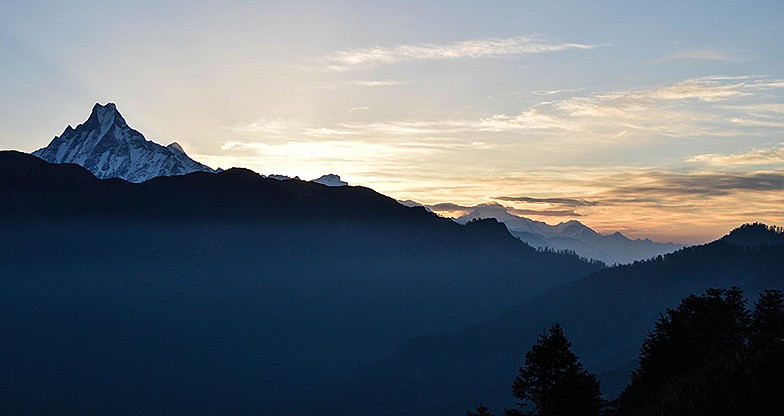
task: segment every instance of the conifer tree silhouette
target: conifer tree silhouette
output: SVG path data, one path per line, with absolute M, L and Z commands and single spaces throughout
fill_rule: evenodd
M 519 409 L 506 410 L 506 416 L 524 415 L 537 416 L 549 416 L 564 415 L 581 416 L 598 415 L 602 404 L 600 386 L 594 375 L 585 370 L 575 354 L 571 350 L 571 344 L 564 335 L 562 327 L 558 324 L 554 324 L 547 334 L 543 334 L 526 354 L 524 366 L 519 368 L 519 373 L 513 384 L 513 394 L 519 401 Z

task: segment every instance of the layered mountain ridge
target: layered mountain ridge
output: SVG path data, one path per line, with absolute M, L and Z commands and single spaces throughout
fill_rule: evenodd
M 362 414 L 458 414 L 484 400 L 495 408 L 512 405 L 508 386 L 525 350 L 550 323 L 561 322 L 588 369 L 600 373 L 605 393 L 612 398 L 625 383 L 641 341 L 661 311 L 686 295 L 710 287 L 741 286 L 750 295 L 764 288 L 784 288 L 784 234 L 780 228 L 754 224 L 741 227 L 716 242 L 624 266 L 611 267 L 550 250 L 535 250 L 528 245 L 574 251 L 584 257 L 599 258 L 574 246 L 615 250 L 632 245 L 663 248 L 648 240 L 629 240 L 620 233 L 602 235 L 575 220 L 552 226 L 497 209 L 494 216 L 480 209 L 461 219 L 463 226 L 420 208 L 412 208 L 367 188 L 349 186 L 334 174 L 310 182 L 269 177 L 239 167 L 218 173 L 190 159 L 176 142 L 163 148 L 129 127 L 112 103 L 96 106 L 85 124 L 68 128 L 35 156 L 13 151 L 0 152 L 0 266 L 0 339 L 0 355 L 7 358 L 0 386 L 0 409 L 9 414 L 196 414 L 201 413 Z M 185 159 L 206 169 L 188 170 Z M 48 163 L 42 154 L 62 162 Z M 657 256 L 641 250 L 642 258 Z
M 48 146 L 32 153 L 49 163 L 73 163 L 84 167 L 100 179 L 120 178 L 130 182 L 139 183 L 158 177 L 182 175 L 195 172 L 215 173 L 219 172 L 190 158 L 179 144 L 175 142 L 165 146 L 149 141 L 139 132 L 131 128 L 112 102 L 105 105 L 95 104 L 87 121 L 74 128 L 68 125 L 61 135 L 54 138 Z M 671 243 L 659 243 L 648 240 L 631 240 L 619 233 L 604 236 L 575 220 L 564 222 L 553 226 L 509 213 L 503 206 L 496 204 L 479 205 L 473 212 L 456 219 L 461 225 L 476 219 L 493 218 L 505 224 L 512 235 L 534 247 L 571 251 L 585 258 L 598 260 L 608 264 L 622 264 L 657 256 L 677 250 L 682 246 Z M 350 185 L 335 174 L 328 174 L 309 181 L 330 187 L 344 187 Z M 300 179 L 282 175 L 260 175 L 268 178 L 280 180 Z
M 653 242 L 649 239 L 630 239 L 618 232 L 607 235 L 603 235 L 575 220 L 571 220 L 554 225 L 518 216 L 511 213 L 504 206 L 497 204 L 485 204 L 477 207 L 471 212 L 456 219 L 457 222 L 464 224 L 470 221 L 480 219 L 493 218 L 505 224 L 511 233 L 516 237 L 534 247 L 571 251 L 583 257 L 594 259 L 610 264 L 624 264 L 665 254 L 675 251 L 684 246 L 678 244 Z
M 181 175 L 194 172 L 215 172 L 215 170 L 190 158 L 179 144 L 175 142 L 165 146 L 146 140 L 142 134 L 129 126 L 113 102 L 105 105 L 95 104 L 87 121 L 73 129 L 69 124 L 60 136 L 54 138 L 49 145 L 31 153 L 51 163 L 73 163 L 83 166 L 100 179 L 120 178 L 130 182 L 143 182 L 154 177 Z
M 523 363 L 526 351 L 546 329 L 555 323 L 561 324 L 586 370 L 597 374 L 605 397 L 613 400 L 629 381 L 644 339 L 666 308 L 675 308 L 681 299 L 691 294 L 699 294 L 710 288 L 741 287 L 751 304 L 764 289 L 784 290 L 784 229 L 757 223 L 741 226 L 720 239 L 704 245 L 690 247 L 650 260 L 606 268 L 579 280 L 562 285 L 506 310 L 495 317 L 455 333 L 413 339 L 394 353 L 368 365 L 365 376 L 343 387 L 342 397 L 360 398 L 340 409 L 342 414 L 359 415 L 371 404 L 382 409 L 378 414 L 460 414 L 480 403 L 486 404 L 494 414 L 503 414 L 501 409 L 514 407 L 516 403 L 510 392 L 516 369 Z

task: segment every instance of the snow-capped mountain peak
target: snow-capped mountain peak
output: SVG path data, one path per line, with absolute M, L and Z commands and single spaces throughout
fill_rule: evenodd
M 347 182 L 341 180 L 340 176 L 335 174 L 327 174 L 311 181 L 312 182 L 321 184 L 326 186 L 333 187 L 337 187 L 348 186 Z
M 105 105 L 95 104 L 87 121 L 74 128 L 68 125 L 61 135 L 54 138 L 47 147 L 37 150 L 32 154 L 52 163 L 74 163 L 83 166 L 101 179 L 112 178 L 121 178 L 131 182 L 141 182 L 159 176 L 169 176 L 180 175 L 198 171 L 214 172 L 214 170 L 188 157 L 180 145 L 175 142 L 166 147 L 145 139 L 141 133 L 131 128 L 117 109 L 113 102 Z
M 601 238 L 600 234 L 576 220 L 570 220 L 556 225 L 551 229 L 562 236 L 580 239 L 593 238 Z
M 95 104 L 92 110 L 90 118 L 88 120 L 88 124 L 91 120 L 90 119 L 96 119 L 101 126 L 109 126 L 116 123 L 119 126 L 127 127 L 127 124 L 124 118 L 119 113 L 115 104 L 110 102 L 105 105 Z
M 167 146 L 165 147 L 168 149 L 173 151 L 174 152 L 178 152 L 184 154 L 186 153 L 179 143 L 175 142 L 173 142 Z

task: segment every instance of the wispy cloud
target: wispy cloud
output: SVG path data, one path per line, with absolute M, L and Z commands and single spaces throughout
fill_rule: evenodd
M 540 90 L 532 92 L 532 94 L 537 95 L 554 95 L 566 93 L 577 92 L 584 90 L 584 88 L 581 88 L 577 89 L 568 89 L 546 90 Z
M 220 149 L 225 152 L 254 153 L 259 156 L 279 159 L 284 158 L 295 160 L 311 161 L 315 160 L 329 162 L 339 161 L 350 162 L 388 160 L 392 158 L 400 161 L 406 157 L 418 159 L 427 157 L 428 151 L 434 147 L 414 142 L 390 144 L 386 143 L 373 143 L 365 141 L 335 140 L 321 140 L 319 141 L 286 141 L 270 143 L 251 142 L 251 143 L 234 141 L 223 144 Z
M 450 216 L 460 216 L 469 214 L 478 209 L 484 209 L 491 208 L 507 212 L 513 215 L 520 216 L 558 217 L 578 217 L 582 215 L 571 210 L 546 210 L 522 209 L 506 206 L 496 203 L 492 202 L 474 205 L 463 205 L 452 203 L 440 203 L 425 206 L 435 212 Z
M 724 106 L 728 110 L 737 113 L 728 120 L 733 124 L 744 127 L 763 127 L 780 128 L 784 127 L 784 104 L 768 102 L 769 103 L 759 103 L 743 107 L 729 106 Z M 778 83 L 771 83 L 766 89 L 774 88 Z M 779 86 L 776 88 L 784 88 L 784 86 Z
M 411 84 L 409 81 L 395 80 L 349 80 L 345 81 L 316 85 L 314 89 L 333 90 L 341 88 L 354 87 L 364 88 L 381 87 L 402 86 Z
M 747 61 L 747 59 L 713 50 L 707 49 L 692 49 L 690 50 L 681 50 L 660 58 L 659 61 L 665 61 L 681 59 L 709 60 L 727 62 L 738 63 Z
M 677 138 L 742 136 L 749 133 L 745 127 L 752 124 L 762 127 L 777 127 L 778 108 L 771 108 L 779 98 L 763 95 L 782 88 L 781 81 L 755 77 L 708 76 L 688 79 L 677 83 L 651 88 L 605 93 L 541 103 L 515 116 L 501 115 L 492 118 L 511 130 L 523 128 L 560 129 L 589 135 L 594 139 L 603 136 L 610 140 L 635 135 L 657 135 Z M 767 112 L 759 111 L 759 104 L 768 105 Z
M 535 204 L 545 204 L 577 207 L 586 206 L 594 206 L 600 203 L 583 199 L 569 198 L 539 198 L 520 196 L 502 196 L 500 197 L 494 197 L 495 200 L 514 202 L 521 202 Z
M 412 138 L 452 136 L 480 130 L 487 131 L 492 131 L 497 122 L 491 119 L 475 120 L 455 120 L 451 119 L 435 120 L 386 121 L 324 124 L 320 126 L 306 124 L 302 120 L 290 119 L 260 119 L 249 123 L 245 123 L 229 128 L 233 131 L 258 134 L 266 137 L 280 135 L 283 131 L 287 134 L 289 139 L 294 140 L 298 137 L 303 138 L 307 136 L 320 137 L 362 136 L 375 139 L 408 137 Z M 354 107 L 353 111 L 364 110 L 368 107 Z
M 413 61 L 491 58 L 496 58 L 562 51 L 572 49 L 593 49 L 600 45 L 557 42 L 547 40 L 538 36 L 522 36 L 511 38 L 491 38 L 461 41 L 443 44 L 427 43 L 401 45 L 388 47 L 380 46 L 348 50 L 338 51 L 317 60 L 323 69 L 340 72 L 365 69 L 381 66 Z
M 507 208 L 507 211 L 514 215 L 521 216 L 530 216 L 553 217 L 566 217 L 571 218 L 576 217 L 580 217 L 583 215 L 572 210 L 537 210 L 529 209 Z
M 269 119 L 263 118 L 251 122 L 239 124 L 228 128 L 229 130 L 242 133 L 261 133 L 268 137 L 274 137 L 283 136 L 295 129 L 303 127 L 300 122 L 289 119 L 284 119 L 280 118 L 274 119 Z
M 425 120 L 395 120 L 333 124 L 316 126 L 304 124 L 296 120 L 264 119 L 232 128 L 237 131 L 262 133 L 275 136 L 287 128 L 289 136 L 363 136 L 377 140 L 385 138 L 447 138 L 469 140 L 477 134 L 504 133 L 527 136 L 541 140 L 552 137 L 573 142 L 589 140 L 595 143 L 660 137 L 681 138 L 720 137 L 740 137 L 760 134 L 761 129 L 781 129 L 784 125 L 784 106 L 780 102 L 784 80 L 750 77 L 709 76 L 689 79 L 672 84 L 655 87 L 571 97 L 553 101 L 545 101 L 527 108 L 516 114 L 496 114 L 474 119 L 458 118 L 446 118 Z
M 751 165 L 784 164 L 784 144 L 775 147 L 765 148 L 755 148 L 745 152 L 730 154 L 703 154 L 694 156 L 688 159 L 689 162 L 698 162 L 718 166 Z
M 615 185 L 604 185 L 602 190 L 594 194 L 591 200 L 603 205 L 637 203 L 656 203 L 658 207 L 669 206 L 680 206 L 689 199 L 693 203 L 706 204 L 707 199 L 750 193 L 759 193 L 766 194 L 770 192 L 784 191 L 784 171 L 770 170 L 768 171 L 738 172 L 689 172 L 683 173 L 667 171 L 646 171 L 630 172 L 613 177 L 618 181 Z

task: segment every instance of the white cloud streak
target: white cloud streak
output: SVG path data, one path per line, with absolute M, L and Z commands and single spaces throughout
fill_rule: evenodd
M 426 43 L 402 45 L 389 47 L 377 46 L 366 48 L 339 51 L 318 60 L 324 70 L 341 72 L 365 69 L 381 66 L 413 61 L 496 58 L 553 52 L 575 49 L 593 49 L 599 46 L 579 43 L 565 43 L 548 41 L 538 36 L 522 36 L 507 39 L 493 38 L 461 41 L 444 44 Z
M 314 87 L 315 89 L 326 90 L 334 90 L 342 88 L 358 87 L 361 88 L 384 87 L 401 86 L 409 85 L 410 81 L 394 80 L 350 80 L 318 85 Z
M 578 92 L 584 90 L 584 88 L 581 88 L 577 89 L 568 89 L 546 90 L 541 90 L 532 92 L 532 94 L 537 95 L 554 95 L 573 92 Z
M 784 143 L 776 147 L 764 148 L 757 148 L 744 152 L 732 154 L 705 154 L 697 155 L 688 159 L 689 162 L 697 162 L 717 166 L 757 165 L 778 164 L 784 164 Z
M 708 60 L 725 62 L 738 63 L 747 61 L 747 59 L 708 49 L 693 49 L 691 50 L 684 50 L 676 52 L 661 58 L 659 61 L 665 61 L 681 59 Z
M 784 126 L 784 105 L 779 102 L 784 85 L 784 81 L 750 77 L 711 76 L 689 79 L 665 86 L 573 97 L 552 101 L 544 101 L 515 114 L 496 114 L 476 119 L 451 119 L 387 121 L 344 123 L 316 126 L 293 120 L 260 120 L 232 129 L 236 131 L 262 134 L 266 137 L 286 137 L 291 140 L 318 137 L 384 140 L 398 140 L 402 138 L 468 140 L 476 134 L 494 133 L 542 139 L 552 137 L 573 142 L 589 140 L 596 143 L 662 137 L 676 138 L 721 137 L 743 137 L 762 134 L 774 134 Z
M 774 101 L 781 97 L 764 96 L 760 93 L 782 89 L 781 81 L 747 77 L 710 76 L 689 79 L 673 84 L 652 88 L 606 93 L 542 103 L 516 117 L 528 118 L 535 109 L 539 128 L 560 129 L 588 134 L 595 138 L 603 136 L 609 139 L 642 134 L 651 137 L 656 135 L 676 138 L 744 136 L 750 133 L 745 126 L 778 127 L 780 110 Z

